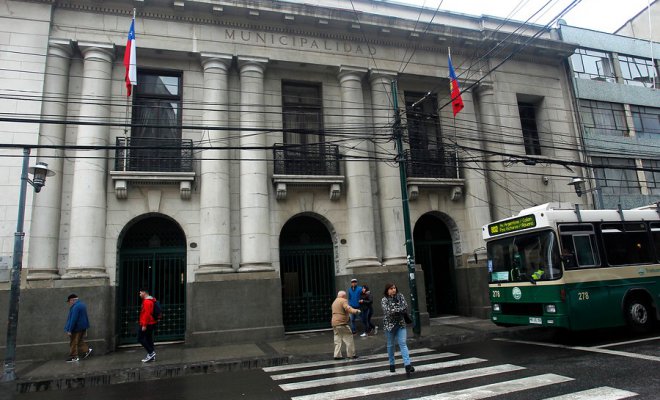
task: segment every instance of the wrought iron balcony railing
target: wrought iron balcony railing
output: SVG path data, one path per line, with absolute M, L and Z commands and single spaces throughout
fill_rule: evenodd
M 118 137 L 116 140 L 116 146 L 115 171 L 164 172 L 193 172 L 193 145 L 192 140 L 188 139 L 146 138 L 128 138 Z
M 406 173 L 408 178 L 442 178 L 455 179 L 459 178 L 458 173 L 458 162 L 456 154 L 453 150 L 425 150 L 407 149 L 404 154 L 406 165 Z
M 273 149 L 274 155 L 274 173 L 277 175 L 306 175 L 323 176 L 340 175 L 339 151 L 338 146 L 321 143 L 313 143 L 315 144 L 297 145 L 292 145 L 276 144 Z

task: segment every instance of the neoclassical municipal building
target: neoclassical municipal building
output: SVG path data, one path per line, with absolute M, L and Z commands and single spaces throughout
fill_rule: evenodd
M 552 160 L 579 160 L 579 143 L 566 61 L 576 46 L 561 42 L 552 28 L 485 16 L 472 16 L 373 0 L 278 1 L 168 0 L 0 0 L 0 279 L 0 312 L 6 312 L 10 291 L 7 267 L 11 268 L 23 149 L 30 148 L 30 165 L 44 161 L 54 173 L 39 194 L 27 186 L 17 357 L 56 356 L 63 352 L 67 294 L 76 293 L 87 304 L 92 325 L 88 339 L 100 352 L 135 342 L 139 287 L 147 285 L 162 304 L 165 316 L 157 331 L 157 339 L 199 346 L 282 337 L 284 333 L 329 328 L 331 301 L 355 277 L 369 285 L 378 301 L 386 282 L 394 282 L 407 297 L 409 293 L 399 161 L 404 163 L 415 254 L 417 290 L 423 330 L 431 318 L 446 315 L 487 316 L 489 309 L 482 226 L 493 220 L 517 214 L 521 209 L 550 201 L 580 203 L 568 181 L 572 172 Z M 134 8 L 138 82 L 127 97 L 124 54 Z M 448 48 L 463 92 L 464 109 L 454 117 L 449 97 Z M 404 156 L 398 157 L 393 132 L 395 104 L 401 117 Z

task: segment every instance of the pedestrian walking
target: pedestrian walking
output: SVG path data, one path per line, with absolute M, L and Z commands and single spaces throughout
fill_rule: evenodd
M 69 357 L 66 362 L 78 362 L 80 359 L 79 355 L 83 354 L 82 358 L 85 359 L 90 356 L 92 352 L 92 348 L 85 342 L 85 338 L 90 325 L 89 322 L 86 305 L 81 301 L 76 294 L 70 294 L 67 299 L 70 308 L 64 330 L 69 337 L 70 341 L 70 348 Z
M 150 295 L 147 288 L 143 288 L 139 290 L 139 295 L 142 300 L 142 302 L 139 319 L 138 342 L 143 346 L 147 353 L 146 357 L 140 361 L 144 363 L 156 361 L 156 355 L 154 345 L 153 334 L 157 321 L 153 316 L 156 299 Z
M 389 359 L 389 364 L 390 372 L 395 373 L 395 345 L 398 345 L 402 356 L 407 377 L 409 377 L 414 370 L 410 362 L 409 353 L 406 342 L 407 337 L 406 324 L 403 315 L 407 310 L 408 306 L 403 295 L 398 292 L 396 285 L 392 283 L 388 283 L 385 287 L 381 304 L 383 312 L 383 329 L 387 338 L 387 348 Z
M 375 327 L 371 321 L 371 318 L 373 314 L 373 297 L 367 284 L 362 285 L 362 290 L 359 301 L 361 313 L 360 315 L 364 326 L 364 332 L 359 336 L 364 337 L 370 334 L 373 334 L 375 330 Z
M 348 305 L 355 309 L 359 309 L 360 305 L 359 300 L 360 300 L 360 296 L 362 292 L 362 288 L 358 284 L 358 280 L 355 278 L 351 278 L 351 286 L 347 289 L 348 301 Z M 350 314 L 350 326 L 352 334 L 356 334 L 357 330 L 356 331 L 355 318 L 355 314 Z
M 349 316 L 360 314 L 361 310 L 351 307 L 348 303 L 346 291 L 339 291 L 336 298 L 331 306 L 332 314 L 331 324 L 333 328 L 334 338 L 334 360 L 343 359 L 342 354 L 342 342 L 346 347 L 346 354 L 348 358 L 357 358 L 353 336 L 349 323 Z

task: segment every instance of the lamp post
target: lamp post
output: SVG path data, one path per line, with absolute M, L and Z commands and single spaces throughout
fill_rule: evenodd
M 20 288 L 20 282 L 24 243 L 24 234 L 23 230 L 24 222 L 26 190 L 28 182 L 34 189 L 38 193 L 45 184 L 46 176 L 52 176 L 56 173 L 48 169 L 48 164 L 40 162 L 36 165 L 28 168 L 29 160 L 30 148 L 23 148 L 23 159 L 18 206 L 17 226 L 14 238 L 13 263 L 10 277 L 11 287 L 9 303 L 6 348 L 6 354 L 4 366 L 3 382 L 12 381 L 16 379 L 15 370 L 15 358 L 19 308 Z M 28 174 L 33 174 L 33 180 L 28 179 Z
M 584 194 L 592 192 L 596 192 L 596 208 L 598 209 L 603 208 L 603 203 L 602 192 L 598 186 L 598 182 L 596 182 L 596 187 L 588 189 L 585 188 L 586 180 L 581 177 L 573 177 L 568 184 L 570 186 L 574 186 L 574 189 L 577 196 L 580 197 Z

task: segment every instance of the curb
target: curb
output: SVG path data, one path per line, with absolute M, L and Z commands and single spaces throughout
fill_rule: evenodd
M 93 387 L 116 384 L 151 380 L 166 379 L 194 375 L 198 375 L 241 370 L 260 369 L 266 367 L 288 364 L 291 358 L 287 356 L 278 356 L 276 357 L 214 361 L 208 361 L 185 364 L 152 365 L 148 367 L 141 367 L 118 369 L 85 375 L 67 376 L 51 378 L 20 380 L 15 383 L 15 393 L 21 393 L 40 392 L 56 390 L 64 390 Z

